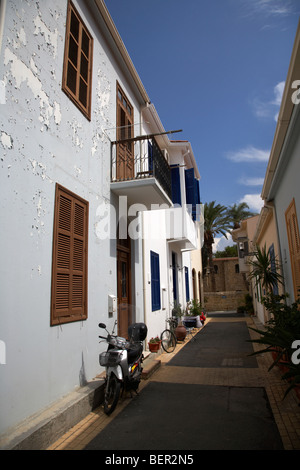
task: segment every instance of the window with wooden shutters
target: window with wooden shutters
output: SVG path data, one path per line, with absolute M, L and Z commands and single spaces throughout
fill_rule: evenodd
M 288 237 L 290 255 L 292 271 L 293 283 L 295 300 L 300 296 L 300 243 L 299 228 L 296 209 L 295 200 L 293 199 L 285 214 Z
M 59 185 L 56 188 L 54 222 L 53 245 L 52 276 L 51 322 L 51 325 L 53 325 L 87 319 L 87 253 L 88 231 L 88 202 L 82 199 Z
M 87 118 L 90 119 L 91 113 L 91 90 L 93 43 L 93 39 L 80 17 L 72 2 L 69 0 L 68 5 L 66 29 L 65 49 L 63 71 L 62 88 L 73 102 L 75 103 Z
M 133 126 L 133 108 L 119 84 L 117 82 L 117 140 L 126 140 L 134 137 Z M 117 144 L 117 180 L 123 180 L 132 179 L 134 175 L 134 145 L 131 141 Z

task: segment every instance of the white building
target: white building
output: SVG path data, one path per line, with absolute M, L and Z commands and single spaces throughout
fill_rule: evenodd
M 300 295 L 300 233 L 299 229 L 300 209 L 300 190 L 299 185 L 300 163 L 300 95 L 299 89 L 300 83 L 300 23 L 299 21 L 286 80 L 274 137 L 261 196 L 267 208 L 274 210 L 280 250 L 279 260 L 282 264 L 285 292 L 289 293 L 291 302 L 295 301 Z
M 0 379 L 0 433 L 5 433 L 21 421 L 47 407 L 80 386 L 92 380 L 99 372 L 98 355 L 101 347 L 98 342 L 98 322 L 106 322 L 109 330 L 117 317 L 119 334 L 126 335 L 129 322 L 146 320 L 150 332 L 159 333 L 164 322 L 148 315 L 148 292 L 144 291 L 148 273 L 149 250 L 155 251 L 156 247 L 145 243 L 143 237 L 137 235 L 140 220 L 145 224 L 151 204 L 172 206 L 172 188 L 170 164 L 180 163 L 188 143 L 172 143 L 166 135 L 152 136 L 164 131 L 153 107 L 103 1 L 99 0 L 44 0 L 33 2 L 18 0 L 0 0 L 0 89 L 1 215 L 2 238 L 1 249 L 1 308 L 0 331 L 1 350 Z M 189 266 L 189 259 L 183 260 L 182 249 L 194 247 L 193 224 L 185 214 L 185 236 L 177 243 L 173 233 L 168 234 L 164 251 L 160 240 L 162 304 L 167 309 L 171 295 L 170 284 L 170 252 L 176 253 L 178 267 Z M 196 169 L 195 162 L 186 160 L 187 167 Z M 178 274 L 178 289 L 184 289 Z M 115 309 L 114 296 L 118 301 Z

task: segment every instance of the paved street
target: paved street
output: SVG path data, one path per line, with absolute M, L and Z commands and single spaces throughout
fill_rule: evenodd
M 160 354 L 161 366 L 149 379 L 142 382 L 139 396 L 132 399 L 128 396 L 122 399 L 116 410 L 111 417 L 107 417 L 100 408 L 96 410 L 53 445 L 49 449 L 108 450 L 127 450 L 131 449 L 144 450 L 265 450 L 300 449 L 300 410 L 294 393 L 290 394 L 283 403 L 282 398 L 285 387 L 281 380 L 277 370 L 268 373 L 269 356 L 248 357 L 253 350 L 253 345 L 246 340 L 250 338 L 248 324 L 254 326 L 251 319 L 243 316 L 221 314 L 210 317 L 206 325 L 197 334 L 194 341 L 176 347 L 176 354 Z

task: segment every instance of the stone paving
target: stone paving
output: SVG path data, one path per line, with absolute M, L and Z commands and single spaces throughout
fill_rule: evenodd
M 176 383 L 213 385 L 243 387 L 264 387 L 268 396 L 273 415 L 285 450 L 300 450 L 300 409 L 299 402 L 294 391 L 290 392 L 284 400 L 283 399 L 286 388 L 286 383 L 282 381 L 279 369 L 274 367 L 270 372 L 268 369 L 272 361 L 270 354 L 256 355 L 258 368 L 250 368 L 236 367 L 237 363 L 232 363 L 232 369 L 228 363 L 225 368 L 180 367 L 176 366 L 168 367 L 167 364 L 186 344 L 177 345 L 175 352 L 170 354 L 161 354 L 157 358 L 160 362 L 160 366 L 147 380 L 143 380 L 140 387 L 140 392 L 151 381 Z M 120 400 L 116 409 L 110 417 L 106 416 L 101 407 L 92 412 L 47 449 L 50 450 L 81 450 L 111 422 L 128 404 L 131 399 L 127 396 Z M 210 317 L 206 322 L 238 321 L 233 318 L 216 318 Z M 248 326 L 257 327 L 251 317 L 244 317 L 237 320 L 247 322 Z M 255 338 L 256 333 L 249 329 L 251 338 Z M 254 344 L 254 349 L 259 349 L 259 345 Z

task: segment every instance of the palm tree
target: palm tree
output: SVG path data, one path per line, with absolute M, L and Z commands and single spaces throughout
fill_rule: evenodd
M 256 284 L 260 283 L 265 289 L 268 294 L 272 293 L 274 287 L 276 287 L 279 283 L 283 283 L 283 276 L 279 272 L 280 267 L 277 261 L 273 259 L 273 264 L 271 258 L 270 251 L 266 249 L 266 245 L 261 248 L 258 246 L 256 247 L 256 251 L 252 260 L 248 261 L 248 263 L 252 268 L 249 274 L 250 279 L 254 279 Z
M 240 226 L 240 222 L 245 219 L 252 216 L 257 215 L 249 210 L 249 207 L 247 203 L 244 202 L 239 204 L 234 204 L 227 209 L 227 212 L 228 216 L 231 220 L 232 224 L 231 229 L 236 229 Z
M 204 208 L 204 250 L 208 258 L 209 262 L 210 271 L 212 275 L 212 284 L 213 292 L 215 289 L 215 282 L 213 264 L 213 252 L 212 247 L 214 243 L 214 239 L 216 235 L 221 234 L 227 239 L 229 231 L 231 227 L 230 223 L 230 219 L 227 212 L 227 209 L 224 205 L 216 204 L 216 200 L 209 203 L 205 203 Z

